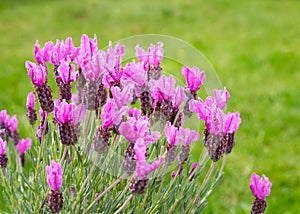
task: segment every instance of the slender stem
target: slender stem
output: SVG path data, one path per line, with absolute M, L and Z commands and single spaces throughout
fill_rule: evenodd
M 107 188 L 100 194 L 98 196 L 86 209 L 83 213 L 84 214 L 88 213 L 88 212 L 100 199 L 102 197 L 111 189 L 116 185 L 124 178 L 126 174 L 123 174 L 122 176 L 115 181 Z
M 218 177 L 220 177 L 223 173 L 223 172 L 227 158 L 228 154 L 224 154 L 226 155 L 224 156 L 222 164 L 220 169 L 218 173 Z
M 61 164 L 66 157 L 68 153 L 68 146 L 65 146 L 63 154 L 61 158 L 60 162 Z
M 114 214 L 118 214 L 126 207 L 129 202 L 133 197 L 132 193 L 126 200 L 124 203 Z
M 212 162 L 208 172 L 207 173 L 205 178 L 201 185 L 199 192 L 200 195 L 201 193 L 201 192 L 207 183 L 212 174 L 213 171 L 216 165 L 216 162 Z
M 89 173 L 83 183 L 81 187 L 79 192 L 78 193 L 79 196 L 82 192 L 86 184 L 89 180 L 93 172 L 97 165 L 96 163 L 99 159 L 100 156 L 97 154 L 94 162 L 92 168 L 91 168 Z
M 45 118 L 43 122 L 43 126 L 42 135 L 40 140 L 40 144 L 38 156 L 36 167 L 35 178 L 36 181 L 38 179 L 38 175 L 40 164 L 41 155 L 42 151 L 44 138 L 46 130 L 46 128 L 48 120 L 48 115 L 46 112 Z
M 130 184 L 130 182 L 128 182 L 128 183 L 125 188 L 124 188 L 122 192 L 118 197 L 116 201 L 113 205 L 112 207 L 114 207 L 118 204 L 120 200 L 126 193 L 129 188 Z
M 172 214 L 174 210 L 175 209 L 177 204 L 179 200 L 178 201 L 177 197 L 174 203 L 170 209 L 168 213 L 168 214 Z

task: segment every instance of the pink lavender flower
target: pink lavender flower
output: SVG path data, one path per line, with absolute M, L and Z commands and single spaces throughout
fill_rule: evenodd
M 197 112 L 199 119 L 205 121 L 206 126 L 208 130 L 211 134 L 217 135 L 221 133 L 231 133 L 236 132 L 241 122 L 240 115 L 238 112 L 234 113 L 227 112 L 229 113 L 225 114 L 222 109 L 215 104 L 217 103 L 211 103 L 210 101 L 205 103 L 201 100 L 198 101 L 192 100 L 189 103 L 190 111 L 195 112 Z M 224 105 L 222 103 L 221 107 Z
M 144 116 L 138 119 L 134 117 L 130 117 L 129 122 L 124 122 L 120 125 L 119 130 L 120 133 L 131 143 L 135 143 L 139 138 L 143 139 L 145 144 L 147 145 L 152 142 L 154 142 L 158 140 L 160 136 L 160 132 L 152 132 L 150 136 L 149 127 L 150 125 L 148 117 Z
M 129 117 L 133 117 L 137 120 L 140 116 L 141 114 L 141 110 L 140 110 L 136 108 L 132 109 L 133 108 L 129 108 L 128 111 L 128 115 Z
M 262 175 L 262 177 L 259 176 L 255 173 L 254 172 L 251 176 L 250 181 L 250 188 L 254 196 L 262 200 L 265 200 L 266 197 L 270 195 L 272 184 L 269 180 L 265 175 Z
M 163 43 L 159 42 L 158 41 L 157 45 L 150 44 L 150 46 L 147 51 L 146 53 L 145 50 L 137 45 L 135 49 L 136 49 L 136 55 L 140 62 L 144 62 L 148 64 L 148 65 L 152 65 L 155 67 L 159 66 L 163 58 L 164 52 L 163 47 L 162 49 Z
M 0 156 L 2 156 L 6 154 L 7 150 L 7 145 L 6 141 L 3 141 L 1 137 L 0 140 Z
M 168 121 L 166 122 L 165 133 L 166 137 L 170 146 L 172 147 L 178 144 L 180 139 L 179 137 L 179 133 L 178 128 L 174 127 L 176 126 L 170 125 L 172 124 Z
M 79 68 L 84 69 L 92 57 L 97 54 L 98 48 L 98 44 L 96 35 L 95 34 L 93 39 L 88 37 L 86 34 L 83 34 L 81 38 L 81 43 L 78 54 L 74 60 L 77 64 L 78 64 Z
M 103 111 L 101 114 L 102 121 L 102 125 L 104 128 L 108 128 L 113 126 L 114 125 L 118 125 L 121 121 L 123 116 L 126 112 L 128 108 L 127 106 L 124 106 L 119 109 L 118 108 L 114 100 L 112 99 L 108 99 L 107 103 L 103 106 Z
M 35 103 L 35 97 L 33 92 L 29 92 L 28 97 L 27 95 L 27 100 L 26 105 L 27 109 L 34 109 Z
M 80 104 L 78 105 L 74 105 L 73 108 L 73 116 L 72 121 L 73 119 L 73 124 L 76 125 L 80 123 L 82 121 L 83 121 L 84 118 L 86 113 L 86 109 L 84 104 Z
M 7 123 L 8 125 L 10 118 L 10 117 L 7 112 L 6 110 L 2 110 L 0 113 L 0 121 L 1 127 L 0 127 L 1 129 L 5 127 Z
M 25 65 L 28 71 L 28 75 L 31 79 L 33 84 L 36 86 L 42 86 L 47 81 L 47 77 L 48 73 L 46 65 L 42 64 L 36 65 L 35 63 L 28 61 L 26 61 Z
M 150 83 L 151 87 L 152 85 L 151 92 L 152 97 L 156 97 L 158 93 L 164 100 L 167 100 L 172 97 L 175 93 L 175 85 L 176 81 L 172 75 L 171 75 L 168 77 L 167 78 L 164 74 L 163 76 L 161 76 L 159 80 L 155 81 L 156 80 L 151 80 Z
M 34 58 L 38 64 L 43 64 L 50 61 L 50 57 L 51 57 L 54 46 L 52 42 L 46 42 L 43 48 L 44 49 L 40 49 L 39 43 L 37 39 L 34 49 Z
M 140 88 L 146 86 L 146 85 L 148 82 L 148 76 L 147 71 L 144 66 L 143 63 L 139 62 L 138 63 L 132 62 L 131 63 L 127 63 L 123 71 L 123 75 L 121 80 L 123 85 L 127 83 L 128 82 L 130 82 L 134 84 Z
M 53 160 L 50 161 L 50 166 L 46 166 L 47 180 L 47 182 L 53 191 L 56 191 L 60 189 L 62 185 L 62 167 L 60 163 L 57 163 Z
M 187 88 L 189 88 L 192 93 L 193 93 L 197 92 L 200 88 L 201 85 L 203 85 L 205 77 L 206 77 L 204 71 L 200 72 L 198 68 L 195 66 L 192 68 L 187 67 L 189 66 L 184 66 L 182 69 L 182 73 L 186 80 Z
M 136 158 L 136 174 L 139 179 L 145 179 L 149 173 L 155 170 L 164 163 L 164 159 L 162 156 L 160 159 L 153 162 L 149 165 L 146 161 L 146 145 L 144 141 L 140 138 L 136 143 L 134 147 L 135 154 Z
M 69 123 L 73 121 L 73 105 L 68 103 L 64 101 L 56 100 L 54 103 L 54 116 L 57 121 L 62 124 L 67 123 Z
M 75 65 L 71 64 L 70 65 L 71 60 L 68 56 L 67 59 L 62 59 L 59 66 L 57 70 L 59 75 L 58 77 L 63 83 L 68 84 L 75 81 L 76 79 Z
M 119 87 L 115 86 L 116 87 L 111 87 L 111 89 L 110 89 L 115 102 L 118 108 L 119 109 L 120 109 L 124 106 L 125 106 L 132 101 L 133 97 L 133 87 L 135 87 L 131 84 L 125 86 L 121 92 L 121 89 Z
M 25 138 L 27 139 L 23 139 L 19 140 L 18 144 L 16 145 L 16 149 L 19 150 L 20 156 L 24 154 L 27 150 L 28 151 L 32 144 L 32 142 L 30 138 Z
M 187 146 L 191 144 L 193 142 L 198 141 L 198 140 L 200 136 L 198 132 L 194 130 L 191 130 L 188 128 L 185 129 L 181 127 L 179 129 L 179 137 L 183 145 L 183 146 Z
M 123 69 L 121 69 L 121 66 L 122 58 L 124 54 L 124 46 L 122 46 L 118 44 L 117 43 L 113 49 L 113 47 L 111 42 L 109 42 L 109 46 L 107 51 L 105 55 L 105 62 L 104 66 L 105 72 L 104 74 L 102 84 L 103 82 L 104 87 L 108 88 L 112 85 L 119 85 L 123 74 Z
M 180 105 L 183 101 L 184 103 L 184 101 L 186 97 L 186 95 L 183 88 L 179 86 L 176 89 L 176 90 L 173 96 L 173 104 L 174 108 L 179 108 Z
M 8 123 L 7 122 L 7 127 L 10 131 L 11 132 L 16 132 L 16 130 L 18 126 L 18 121 L 16 115 L 15 115 L 11 117 L 9 121 L 7 121 Z
M 224 109 L 226 106 L 227 102 L 230 97 L 230 93 L 227 90 L 225 86 L 224 89 L 225 90 L 220 90 L 214 89 L 214 97 L 216 104 L 219 108 Z

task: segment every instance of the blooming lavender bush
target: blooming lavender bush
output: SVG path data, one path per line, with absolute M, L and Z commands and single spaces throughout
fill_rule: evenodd
M 83 34 L 79 48 L 75 47 L 70 36 L 66 41 L 46 42 L 42 48 L 37 41 L 34 48 L 34 62 L 27 61 L 25 65 L 34 87 L 34 92 L 29 92 L 27 100 L 27 118 L 36 135 L 35 139 L 20 139 L 17 130 L 18 122 L 15 116 L 11 117 L 5 110 L 0 112 L 0 149 L 1 183 L 6 201 L 6 207 L 2 210 L 13 213 L 17 210 L 32 213 L 40 212 L 93 213 L 200 213 L 207 204 L 206 200 L 222 177 L 227 155 L 231 152 L 234 145 L 234 136 L 241 122 L 239 112 L 234 113 L 225 111 L 230 94 L 226 88 L 213 90 L 213 96 L 208 96 L 205 100 L 200 98 L 198 92 L 205 81 L 205 72 L 196 67 L 183 66 L 182 74 L 186 81 L 185 87 L 176 84 L 175 78 L 171 75 L 167 76 L 162 74 L 161 63 L 164 57 L 163 43 L 153 44 L 146 50 L 136 45 L 136 59 L 130 62 L 123 62 L 125 47 L 118 44 L 114 46 L 110 42 L 107 50 L 99 50 L 96 35 L 93 39 Z M 202 134 L 197 130 L 192 130 L 187 121 L 195 114 L 205 127 Z M 191 161 L 191 149 L 193 144 L 197 147 L 202 147 L 203 151 L 196 163 Z M 49 83 L 49 71 L 53 71 L 56 86 Z M 27 163 L 32 166 L 27 173 L 22 169 Z M 39 104 L 39 118 L 36 112 L 36 98 Z M 16 145 L 17 153 L 12 146 L 7 145 L 10 141 Z M 53 91 L 59 91 L 56 96 Z

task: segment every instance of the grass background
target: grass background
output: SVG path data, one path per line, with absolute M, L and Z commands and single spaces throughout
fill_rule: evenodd
M 78 46 L 82 33 L 92 36 L 96 33 L 101 47 L 106 46 L 109 40 L 115 41 L 130 36 L 147 33 L 164 34 L 180 38 L 195 46 L 210 60 L 222 82 L 229 90 L 232 96 L 229 103 L 228 109 L 232 111 L 240 111 L 243 122 L 236 136 L 236 145 L 227 162 L 224 179 L 209 199 L 209 206 L 204 213 L 249 213 L 253 197 L 249 189 L 249 177 L 254 170 L 259 174 L 265 173 L 273 183 L 271 196 L 267 199 L 268 203 L 267 213 L 300 213 L 300 148 L 299 144 L 300 128 L 300 101 L 299 97 L 300 85 L 300 2 L 295 0 L 253 0 L 249 1 L 227 0 L 195 1 L 197 0 L 167 1 L 155 0 L 142 2 L 137 0 L 129 1 L 122 0 L 108 1 L 87 0 L 83 1 L 60 0 L 22 0 L 0 0 L 0 109 L 7 109 L 10 114 L 17 114 L 20 121 L 20 129 L 22 137 L 28 136 L 29 127 L 25 119 L 25 105 L 27 93 L 32 89 L 24 64 L 26 59 L 32 59 L 33 46 L 37 38 L 41 44 L 50 40 L 63 39 L 72 35 L 74 43 Z

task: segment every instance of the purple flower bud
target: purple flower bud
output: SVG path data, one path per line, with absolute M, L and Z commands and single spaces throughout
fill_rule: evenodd
M 32 142 L 30 138 L 25 138 L 27 139 L 23 139 L 19 140 L 18 144 L 16 145 L 16 149 L 19 150 L 20 156 L 24 154 L 31 146 Z
M 50 161 L 50 166 L 46 166 L 47 180 L 47 182 L 53 191 L 59 190 L 62 185 L 62 167 L 60 163 L 57 163 L 53 160 Z
M 265 175 L 262 175 L 262 178 L 255 173 L 254 172 L 251 176 L 250 181 L 250 188 L 254 196 L 258 198 L 263 200 L 268 196 L 270 195 L 272 184 L 269 180 Z
M 197 163 L 199 162 L 194 162 L 192 165 L 192 171 L 196 170 L 197 169 L 199 164 Z
M 172 171 L 171 176 L 172 179 L 174 179 L 176 175 L 176 172 L 174 171 Z

